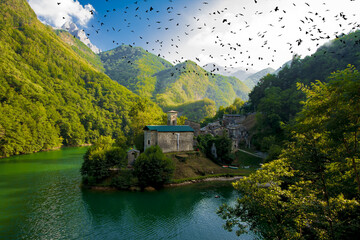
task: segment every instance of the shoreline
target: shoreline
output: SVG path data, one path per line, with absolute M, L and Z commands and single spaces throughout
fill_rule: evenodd
M 175 187 L 192 184 L 204 182 L 221 181 L 235 181 L 243 178 L 245 176 L 235 176 L 233 177 L 211 177 L 202 179 L 198 179 L 190 180 L 179 183 L 173 183 L 165 184 L 164 187 L 165 188 Z
M 7 156 L 0 156 L 0 159 L 9 158 L 13 156 L 19 156 L 24 155 L 37 153 L 42 152 L 46 152 L 59 150 L 64 148 L 81 147 L 91 146 L 93 144 L 81 144 L 79 145 L 66 146 L 64 145 L 60 146 L 46 149 L 43 149 L 41 150 L 28 153 L 24 153 L 18 154 Z
M 219 182 L 232 181 L 236 181 L 243 178 L 245 176 L 237 176 L 233 177 L 211 177 L 202 179 L 190 180 L 179 183 L 173 183 L 165 184 L 163 187 L 164 189 L 167 188 L 179 187 L 187 185 L 205 182 Z M 150 191 L 148 190 L 142 190 L 138 187 L 133 186 L 126 190 L 108 186 L 87 186 L 81 185 L 80 187 L 88 190 L 97 191 L 146 191 Z

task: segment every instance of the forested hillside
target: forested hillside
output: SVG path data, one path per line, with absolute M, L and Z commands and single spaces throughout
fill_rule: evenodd
M 267 151 L 276 151 L 283 140 L 287 138 L 283 127 L 283 123 L 287 123 L 292 120 L 302 107 L 301 101 L 305 100 L 305 94 L 298 90 L 297 83 L 301 83 L 309 85 L 317 80 L 328 82 L 328 78 L 333 71 L 345 69 L 349 63 L 359 68 L 360 60 L 360 31 L 354 32 L 335 39 L 321 47 L 313 55 L 302 58 L 296 55 L 289 66 L 285 66 L 277 75 L 268 75 L 261 79 L 258 85 L 252 91 L 249 95 L 249 100 L 250 104 L 246 107 L 248 111 L 258 111 L 258 130 L 255 135 L 254 142 L 260 149 Z
M 36 16 L 25 0 L 9 0 L 0 2 L 0 98 L 0 156 L 7 156 L 17 154 L 33 152 L 65 145 L 77 145 L 92 142 L 102 135 L 110 136 L 125 141 L 125 136 L 130 136 L 139 132 L 141 127 L 138 120 L 141 119 L 141 124 L 160 124 L 163 120 L 163 111 L 150 101 L 142 99 L 114 81 L 91 65 L 55 34 L 51 27 L 44 25 L 38 21 Z M 130 143 L 133 139 L 127 139 Z
M 227 77 L 220 75 L 210 73 L 204 70 L 194 62 L 190 61 L 186 61 L 176 65 L 171 68 L 164 70 L 155 74 L 157 78 L 156 92 L 155 101 L 161 105 L 159 106 L 165 106 L 171 104 L 181 104 L 185 102 L 203 99 L 204 98 L 208 98 L 214 101 L 217 107 L 230 105 L 236 97 L 243 99 L 247 99 L 247 95 L 249 91 L 246 85 L 236 78 L 234 77 Z
M 182 116 L 186 116 L 188 119 L 193 121 L 200 122 L 205 118 L 209 116 L 214 116 L 215 112 L 216 114 L 216 109 L 215 102 L 207 98 L 205 98 L 197 101 L 193 101 L 178 105 L 174 105 L 174 106 L 169 105 L 164 108 L 164 111 L 168 111 L 174 109 L 179 112 Z
M 231 206 L 223 205 L 218 213 L 226 220 L 225 229 L 234 230 L 239 234 L 246 233 L 249 229 L 257 231 L 265 239 L 357 239 L 360 233 L 360 204 L 359 200 L 360 188 L 359 165 L 359 129 L 360 111 L 359 107 L 360 91 L 360 72 L 353 66 L 333 73 L 327 78 L 328 83 L 316 82 L 311 87 L 299 84 L 299 88 L 306 97 L 301 111 L 288 127 L 290 137 L 279 158 L 263 165 L 261 169 L 235 183 L 234 187 L 238 190 L 241 197 Z
M 158 72 L 172 66 L 172 64 L 163 59 L 145 51 L 145 50 L 139 47 L 125 46 L 120 46 L 115 49 L 100 53 L 99 55 L 104 66 L 105 72 L 108 76 L 133 92 L 138 94 L 143 97 L 152 98 L 157 80 L 153 75 Z
M 104 72 L 105 70 L 101 61 L 100 56 L 96 54 L 87 46 L 77 38 L 75 37 L 67 31 L 58 29 L 57 29 L 53 31 L 66 43 L 69 44 L 74 51 L 82 58 L 86 60 L 93 66 L 100 71 Z
M 152 99 L 164 109 L 166 109 L 170 106 L 176 110 L 183 109 L 180 105 L 186 104 L 188 110 L 194 105 L 190 103 L 207 98 L 213 100 L 217 107 L 230 105 L 235 98 L 247 99 L 250 89 L 243 83 L 234 77 L 227 77 L 207 72 L 195 63 L 191 61 L 186 61 L 174 66 L 165 60 L 138 47 L 126 46 L 121 46 L 111 50 L 99 54 L 103 63 L 105 69 L 105 73 L 113 79 L 139 95 Z M 188 117 L 191 117 L 191 111 L 195 111 L 195 108 L 190 111 L 187 111 Z M 211 115 L 202 115 L 197 117 L 202 119 Z M 210 104 L 207 101 L 203 108 Z M 197 108 L 201 102 L 197 102 Z

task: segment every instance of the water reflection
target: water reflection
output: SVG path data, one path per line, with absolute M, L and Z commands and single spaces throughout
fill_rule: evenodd
M 74 148 L 54 152 L 33 154 L 15 157 L 16 161 L 0 160 L 0 239 L 234 239 L 236 234 L 226 232 L 221 226 L 225 223 L 216 214 L 216 209 L 224 202 L 231 203 L 238 197 L 229 184 L 207 183 L 162 190 L 157 192 L 98 192 L 83 190 L 79 187 L 81 179 L 79 171 L 85 149 Z M 242 237 L 242 239 L 254 239 L 251 235 Z M 221 198 L 214 198 L 217 194 Z
M 82 191 L 82 197 L 87 206 L 88 212 L 91 216 L 93 229 L 105 227 L 109 230 L 101 236 L 109 239 L 114 238 L 133 239 L 213 239 L 216 237 L 223 239 L 232 239 L 235 237 L 234 233 L 229 233 L 222 229 L 223 222 L 216 214 L 216 209 L 224 202 L 234 201 L 236 198 L 236 194 L 232 189 L 228 182 L 226 185 L 222 184 L 216 184 L 210 188 L 209 184 L 194 185 L 154 192 L 112 192 L 102 193 L 90 191 Z M 252 239 L 252 236 L 244 236 L 244 239 Z M 221 198 L 214 198 L 218 194 Z

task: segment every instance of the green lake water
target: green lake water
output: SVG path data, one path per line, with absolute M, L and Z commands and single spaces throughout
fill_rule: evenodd
M 80 189 L 81 177 L 79 171 L 86 148 L 66 148 L 61 150 L 12 157 L 0 160 L 0 239 L 223 239 L 236 239 L 235 232 L 229 233 L 222 228 L 224 221 L 216 215 L 217 208 L 223 203 L 233 204 L 238 196 L 229 183 L 210 183 L 196 184 L 153 192 L 99 192 Z M 242 235 L 239 239 L 254 239 L 253 235 Z M 221 198 L 214 198 L 217 194 Z

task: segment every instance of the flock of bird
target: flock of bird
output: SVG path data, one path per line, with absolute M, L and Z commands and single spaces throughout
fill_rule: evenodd
M 235 68 L 240 65 L 247 69 L 253 68 L 256 61 L 268 61 L 267 66 L 275 61 L 276 56 L 278 49 L 270 44 L 271 41 L 275 41 L 273 35 L 269 36 L 269 28 L 276 28 L 277 33 L 277 37 L 281 37 L 288 27 L 286 24 L 286 15 L 288 11 L 280 6 L 274 6 L 270 11 L 266 12 L 257 10 L 252 13 L 254 17 L 265 14 L 272 14 L 277 23 L 267 23 L 267 29 L 259 29 L 256 35 L 246 37 L 247 44 L 257 41 L 261 41 L 261 47 L 264 53 L 264 56 L 253 56 L 245 46 L 244 40 L 237 42 L 227 42 L 222 35 L 216 33 L 217 28 L 223 28 L 235 25 L 238 26 L 238 30 L 229 30 L 228 34 L 233 34 L 235 39 L 240 35 L 242 30 L 246 29 L 251 27 L 244 13 L 238 12 L 233 19 L 228 18 L 228 8 L 220 9 L 205 13 L 213 18 L 213 22 L 204 21 L 196 16 L 192 17 L 192 22 L 178 21 L 186 12 L 187 5 L 180 9 L 172 6 L 173 0 L 168 0 L 169 4 L 160 9 L 146 4 L 147 0 L 139 0 L 133 2 L 122 9 L 108 8 L 103 16 L 97 16 L 97 23 L 91 25 L 94 33 L 99 34 L 103 32 L 123 32 L 135 34 L 134 41 L 128 45 L 118 40 L 122 38 L 112 40 L 113 46 L 123 45 L 127 45 L 131 47 L 141 45 L 150 47 L 145 51 L 150 51 L 158 56 L 166 59 L 166 55 L 176 56 L 172 62 L 174 64 L 182 63 L 185 59 L 180 50 L 182 40 L 192 34 L 207 30 L 214 34 L 214 44 L 224 49 L 225 53 L 219 55 L 224 61 L 230 63 L 223 67 L 228 71 Z M 307 14 L 300 19 L 298 30 L 301 36 L 294 41 L 287 42 L 285 46 L 291 54 L 296 54 L 295 48 L 301 46 L 306 41 L 310 40 L 316 43 L 316 48 L 326 40 L 329 41 L 340 36 L 345 31 L 353 31 L 359 28 L 360 26 L 357 22 L 349 22 L 347 14 L 340 12 L 333 16 L 332 20 L 336 20 L 339 26 L 338 31 L 330 33 L 326 29 L 322 29 L 317 23 L 324 23 L 328 20 L 328 16 L 324 16 L 324 13 L 328 12 L 326 1 L 322 3 L 325 11 L 317 12 L 312 9 L 311 3 L 294 1 L 291 6 L 295 8 L 300 4 L 304 7 L 308 8 Z M 156 30 L 169 32 L 169 38 L 152 40 L 147 39 L 142 34 L 137 33 L 130 20 L 135 20 L 151 30 L 155 36 Z M 115 14 L 121 14 L 123 21 L 118 27 L 114 26 L 108 26 L 108 22 L 103 20 Z M 201 48 L 201 54 L 207 54 L 207 59 L 215 59 L 211 49 Z M 215 64 L 207 65 L 207 69 L 212 68 L 209 73 L 215 73 L 220 70 Z M 203 63 L 199 56 L 194 59 L 199 65 Z M 164 24 L 164 15 L 169 14 L 166 18 L 167 22 Z M 95 10 L 90 10 L 90 14 L 96 14 Z M 208 5 L 208 2 L 203 1 L 201 5 Z M 157 14 L 161 14 L 161 18 L 156 19 Z M 258 4 L 259 0 L 254 0 L 254 4 Z M 126 14 L 135 14 L 130 17 Z M 202 12 L 202 7 L 197 10 Z M 216 25 L 210 25 L 215 21 Z M 307 48 L 310 52 L 313 49 Z M 246 6 L 243 7 L 245 13 Z M 128 64 L 133 64 L 129 60 Z M 86 36 L 90 37 L 89 32 Z M 56 3 L 60 5 L 61 1 Z M 107 2 L 110 0 L 103 0 Z

